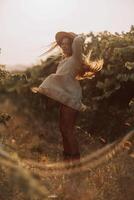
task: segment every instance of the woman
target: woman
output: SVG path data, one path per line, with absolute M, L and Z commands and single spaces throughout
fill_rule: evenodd
M 34 88 L 31 90 L 36 91 L 49 97 L 59 102 L 60 102 L 60 130 L 62 135 L 63 141 L 63 157 L 65 161 L 71 161 L 80 159 L 80 154 L 79 147 L 76 134 L 74 130 L 75 124 L 79 111 L 86 111 L 86 106 L 81 102 L 82 96 L 82 90 L 79 82 L 76 78 L 78 74 L 83 74 L 87 71 L 93 71 L 95 72 L 101 70 L 100 66 L 94 69 L 86 63 L 87 65 L 83 62 L 83 47 L 85 38 L 83 34 L 77 35 L 71 32 L 58 32 L 55 37 L 56 45 L 60 46 L 63 52 L 64 58 L 58 65 L 56 73 L 49 75 L 38 88 Z

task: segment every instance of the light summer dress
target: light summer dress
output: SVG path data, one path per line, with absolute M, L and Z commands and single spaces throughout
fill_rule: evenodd
M 73 52 L 71 57 L 66 58 L 59 63 L 56 73 L 54 73 L 48 76 L 42 83 L 38 88 L 38 92 L 47 96 L 61 103 L 79 111 L 82 111 L 86 109 L 86 106 L 81 102 L 82 98 L 82 89 L 79 82 L 76 78 L 76 77 L 83 66 L 82 61 L 82 52 L 84 39 L 82 35 L 78 35 L 73 41 L 72 46 L 72 50 Z

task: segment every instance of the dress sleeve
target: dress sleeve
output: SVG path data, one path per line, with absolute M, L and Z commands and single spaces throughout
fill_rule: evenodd
M 84 36 L 81 34 L 76 37 L 75 38 L 73 41 L 72 47 L 72 51 L 73 51 L 72 57 L 78 61 L 78 62 L 82 63 L 82 56 L 83 48 L 84 40 Z

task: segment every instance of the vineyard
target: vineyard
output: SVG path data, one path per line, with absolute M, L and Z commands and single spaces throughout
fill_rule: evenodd
M 0 184 L 0 199 L 5 200 L 16 199 L 20 200 L 49 199 L 85 199 L 104 200 L 108 198 L 111 200 L 129 200 L 133 199 L 134 192 L 133 166 L 134 168 L 133 159 L 134 155 L 133 150 L 133 133 L 123 144 L 123 148 L 117 156 L 116 153 L 117 149 L 115 144 L 120 142 L 126 136 L 128 132 L 132 132 L 134 125 L 134 26 L 131 27 L 130 31 L 125 33 L 111 33 L 106 31 L 95 34 L 91 32 L 87 35 L 91 41 L 88 47 L 92 49 L 92 55 L 91 59 L 95 59 L 101 57 L 104 61 L 103 69 L 93 77 L 87 77 L 80 80 L 83 92 L 83 101 L 90 109 L 87 111 L 79 114 L 76 129 L 80 138 L 80 142 L 83 156 L 87 156 L 91 152 L 103 148 L 102 152 L 105 154 L 114 148 L 115 153 L 110 154 L 114 161 L 104 164 L 99 164 L 94 167 L 89 167 L 89 171 L 80 172 L 80 177 L 73 175 L 75 180 L 84 184 L 80 188 L 81 197 L 67 197 L 69 192 L 61 192 L 62 184 L 66 178 L 68 186 L 72 179 L 71 175 L 65 174 L 63 179 L 63 174 L 59 176 L 54 175 L 54 179 L 46 174 L 41 181 L 38 170 L 31 175 L 31 169 L 29 175 L 31 182 L 26 179 L 25 171 L 20 174 L 21 167 L 17 169 L 13 163 L 18 161 L 21 158 L 25 160 L 31 160 L 42 163 L 43 159 L 48 163 L 61 161 L 61 155 L 56 152 L 61 152 L 61 140 L 57 125 L 58 121 L 58 114 L 59 103 L 52 100 L 43 95 L 31 92 L 31 88 L 37 86 L 50 74 L 55 72 L 59 62 L 61 59 L 61 55 L 52 55 L 45 60 L 42 59 L 39 64 L 32 66 L 24 71 L 16 71 L 8 72 L 2 65 L 0 68 L 0 109 L 0 145 L 1 155 L 8 160 L 0 160 L 1 163 L 5 163 L 0 168 L 0 175 L 1 179 Z M 131 185 L 129 192 L 123 190 L 127 183 Z M 17 187 L 18 182 L 14 182 L 14 178 L 20 181 L 20 188 Z M 12 166 L 8 170 L 4 168 L 8 163 Z M 59 196 L 55 193 L 57 186 L 59 189 Z M 13 181 L 14 188 L 10 186 Z M 3 155 L 5 151 L 8 155 Z M 49 157 L 44 157 L 46 153 Z M 84 188 L 86 191 L 84 197 Z M 38 187 L 34 187 L 37 183 Z M 44 131 L 47 134 L 44 136 Z M 48 194 L 50 191 L 52 195 Z

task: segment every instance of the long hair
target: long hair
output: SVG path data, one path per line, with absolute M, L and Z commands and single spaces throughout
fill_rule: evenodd
M 55 40 L 54 42 L 53 42 L 49 45 L 49 49 L 40 55 L 39 57 L 41 57 L 45 55 L 46 55 L 46 54 L 51 52 L 59 46 Z
M 85 66 L 86 64 L 87 68 L 88 66 L 90 71 L 95 73 L 101 70 L 103 66 L 104 62 L 102 58 L 98 58 L 94 60 L 91 59 L 92 50 L 89 50 L 88 54 L 86 55 L 83 54 L 82 57 L 83 55 L 83 59 Z
M 86 35 L 82 34 L 82 35 L 84 39 L 83 45 L 82 48 L 82 55 L 83 71 L 78 74 L 77 79 L 81 80 L 82 79 L 90 79 L 98 72 L 102 69 L 104 62 L 104 60 L 100 57 L 102 56 L 98 55 L 98 51 L 97 48 L 94 48 L 94 45 L 91 38 L 89 39 L 90 38 Z M 97 56 L 93 56 L 95 55 L 97 54 Z

